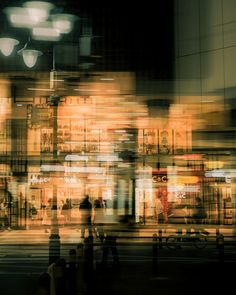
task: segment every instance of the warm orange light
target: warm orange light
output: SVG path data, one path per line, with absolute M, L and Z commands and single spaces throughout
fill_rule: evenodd
M 199 178 L 196 176 L 174 176 L 173 178 L 170 176 L 168 176 L 169 179 L 171 183 L 180 184 L 194 184 L 199 182 Z
M 174 156 L 175 159 L 179 159 L 186 160 L 201 161 L 205 160 L 204 155 L 205 154 L 186 154 L 182 155 L 178 155 Z
M 205 165 L 206 169 L 218 169 L 223 168 L 224 164 L 224 162 L 222 161 L 208 161 L 204 163 L 206 164 Z

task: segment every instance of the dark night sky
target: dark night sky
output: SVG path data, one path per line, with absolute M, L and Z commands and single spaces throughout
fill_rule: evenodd
M 53 0 L 57 7 L 63 7 L 63 12 L 77 14 L 80 16 L 90 16 L 93 24 L 93 35 L 100 36 L 96 53 L 100 54 L 104 57 L 95 60 L 96 66 L 98 70 L 123 70 L 134 71 L 141 75 L 147 75 L 152 78 L 163 79 L 172 78 L 173 54 L 173 0 L 157 1 L 154 5 L 154 1 L 140 2 L 123 0 L 117 1 L 96 1 L 82 0 L 78 1 L 74 0 Z M 1 0 L 1 7 L 14 6 L 20 6 L 24 1 Z M 78 35 L 74 32 L 72 37 L 75 41 Z
M 100 7 L 96 10 L 92 10 L 94 22 L 94 28 L 95 34 L 101 33 L 104 38 L 106 53 L 106 58 L 108 65 L 113 62 L 113 68 L 120 70 L 127 69 L 136 71 L 142 73 L 148 72 L 156 78 L 171 78 L 172 74 L 173 38 L 173 0 L 167 0 L 165 1 L 157 1 L 156 5 L 143 2 L 132 2 L 134 5 L 126 6 L 127 1 L 122 1 L 115 5 L 111 1 L 109 6 Z

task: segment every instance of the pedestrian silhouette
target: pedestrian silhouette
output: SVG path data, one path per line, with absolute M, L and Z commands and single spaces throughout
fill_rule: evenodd
M 70 222 L 70 211 L 71 207 L 69 199 L 66 199 L 66 200 L 65 204 L 63 200 L 63 204 L 62 208 L 61 213 L 64 217 L 64 220 L 65 224 L 69 222 Z
M 101 264 L 102 268 L 106 268 L 108 265 L 108 259 L 109 251 L 110 249 L 113 259 L 113 265 L 111 265 L 115 268 L 118 268 L 119 266 L 119 260 L 117 247 L 116 240 L 117 242 L 117 237 L 115 233 L 113 232 L 108 232 L 104 234 L 104 236 L 102 248 L 102 259 Z
M 202 224 L 205 218 L 206 218 L 206 214 L 204 206 L 200 197 L 196 197 L 196 204 L 194 209 L 193 216 L 194 223 L 198 224 Z
M 89 235 L 90 236 L 92 236 L 92 205 L 90 201 L 89 200 L 89 196 L 87 195 L 86 194 L 83 200 L 80 204 L 80 207 L 79 207 L 81 215 L 81 238 L 84 238 L 85 236 L 85 230 L 88 229 Z

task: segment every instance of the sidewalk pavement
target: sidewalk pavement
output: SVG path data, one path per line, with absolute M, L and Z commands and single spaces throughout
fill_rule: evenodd
M 220 268 L 218 262 L 206 263 L 202 262 L 194 263 L 185 262 L 181 263 L 166 262 L 161 264 L 159 272 L 154 274 L 151 270 L 149 265 L 130 265 L 126 267 L 122 267 L 121 271 L 116 273 L 110 269 L 103 273 L 98 273 L 96 279 L 96 290 L 101 292 L 105 295 L 111 294 L 115 295 L 122 294 L 182 294 L 218 294 L 218 292 L 225 294 L 234 288 L 234 275 L 228 264 L 223 266 L 225 267 Z
M 200 292 L 212 294 L 220 289 L 226 293 L 228 288 L 232 290 L 234 282 L 234 272 L 230 270 L 233 265 L 232 261 L 225 261 L 222 265 L 215 256 L 211 261 L 207 255 L 207 259 L 178 259 L 179 252 L 172 253 L 175 257 L 171 257 L 171 252 L 166 252 L 166 249 L 162 249 L 158 263 L 158 271 L 153 272 L 152 265 L 152 252 L 148 251 L 149 255 L 147 259 L 147 253 L 134 248 L 127 250 L 131 251 L 132 255 L 124 256 L 121 265 L 120 269 L 114 269 L 110 266 L 106 269 L 96 269 L 94 287 L 95 293 L 90 294 L 116 295 L 121 294 L 149 294 L 161 292 L 164 294 L 199 294 Z M 30 251 L 36 251 L 37 255 L 47 254 L 47 246 L 49 239 L 50 233 L 45 233 L 43 228 L 33 228 L 35 229 L 4 231 L 0 233 L 0 244 L 9 251 L 9 245 L 17 245 L 22 244 L 22 246 L 11 247 L 16 255 L 19 249 L 20 254 L 25 245 L 29 244 Z M 177 229 L 181 228 L 186 231 L 188 225 L 179 224 L 177 225 L 123 225 L 117 225 L 105 224 L 105 229 L 112 229 L 116 230 L 120 237 L 136 237 L 141 238 L 149 237 L 151 242 L 154 233 L 162 230 L 164 235 L 175 233 Z M 29 290 L 29 292 L 19 292 L 20 295 L 35 294 L 31 292 L 35 287 L 37 283 L 38 273 L 33 274 L 29 277 L 22 274 L 22 277 L 14 276 L 10 272 L 5 275 L 4 279 L 6 287 L 4 291 L 10 286 L 14 289 L 10 295 L 16 294 L 14 285 L 22 289 Z M 60 228 L 60 236 L 62 244 L 68 244 L 66 250 L 62 252 L 67 254 L 70 244 L 77 244 L 83 241 L 78 230 L 78 225 L 71 225 Z M 220 233 L 228 236 L 234 234 L 235 227 L 211 225 L 203 226 L 214 236 L 219 229 Z M 34 244 L 45 244 L 41 253 L 34 245 Z M 46 261 L 42 256 L 39 261 Z M 164 253 L 168 254 L 168 258 L 164 257 Z M 121 252 L 121 259 L 123 254 L 128 254 Z M 140 259 L 135 258 L 138 254 Z M 131 259 L 133 255 L 135 259 Z M 33 260 L 34 264 L 37 262 Z
M 160 235 L 160 231 L 163 237 L 175 234 L 181 230 L 184 235 L 187 229 L 191 229 L 192 232 L 194 229 L 199 228 L 195 225 L 189 224 L 154 224 L 144 225 L 114 224 L 105 224 L 102 225 L 104 232 L 113 232 L 119 238 L 134 238 L 141 239 L 152 238 L 154 234 Z M 44 228 L 40 227 L 33 227 L 35 228 L 24 229 L 4 230 L 0 231 L 0 244 L 31 244 L 38 243 L 42 244 L 47 243 L 50 235 L 50 230 L 46 234 Z M 80 235 L 80 225 L 66 225 L 68 226 L 59 227 L 59 232 L 61 243 L 75 244 L 81 242 Z M 236 226 L 222 225 L 200 225 L 200 228 L 209 231 L 209 236 L 215 237 L 219 233 L 224 235 L 225 239 L 226 238 L 236 237 Z M 94 225 L 95 228 L 98 225 Z

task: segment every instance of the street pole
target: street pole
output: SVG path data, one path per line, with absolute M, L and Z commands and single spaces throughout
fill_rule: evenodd
M 58 223 L 57 212 L 57 187 L 56 178 L 57 176 L 55 171 L 54 170 L 53 185 L 53 194 L 51 216 L 51 233 L 49 239 L 49 265 L 52 263 L 57 261 L 60 257 L 60 240 Z M 58 156 L 57 145 L 57 119 L 58 105 L 60 101 L 60 97 L 58 96 L 51 96 L 50 99 L 50 103 L 53 109 L 53 164 L 57 166 L 58 159 L 57 154 Z

